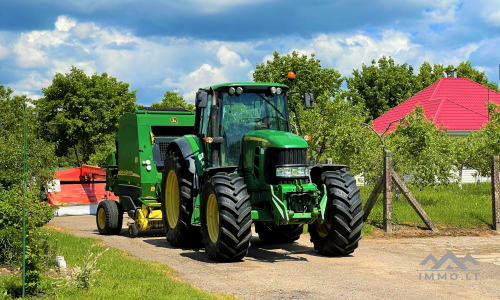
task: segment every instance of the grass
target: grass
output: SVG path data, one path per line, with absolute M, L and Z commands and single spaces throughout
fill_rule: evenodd
M 459 191 L 458 184 L 450 185 L 446 187 L 435 188 L 427 187 L 422 189 L 409 187 L 411 192 L 429 216 L 437 226 L 456 227 L 464 228 L 485 227 L 491 226 L 492 222 L 491 183 L 481 183 L 480 185 L 472 184 L 463 184 L 463 189 Z M 393 192 L 393 224 L 419 226 L 425 226 L 419 217 L 401 193 L 399 201 Z M 368 218 L 368 223 L 377 227 L 381 226 L 383 219 L 383 205 L 382 192 L 377 201 Z M 374 187 L 372 186 L 361 186 L 361 196 L 365 204 Z
M 176 272 L 164 264 L 137 259 L 130 256 L 127 252 L 111 248 L 100 257 L 97 263 L 97 267 L 101 271 L 95 276 L 97 286 L 91 287 L 89 291 L 88 299 L 138 299 L 142 298 L 149 299 L 237 299 L 233 296 L 225 294 L 210 294 L 197 289 L 186 283 L 178 281 L 171 276 Z M 101 240 L 77 237 L 66 233 L 51 231 L 51 240 L 59 240 L 59 254 L 65 257 L 68 267 L 81 266 L 92 244 L 98 244 Z M 87 295 L 86 290 L 61 286 L 52 292 L 51 299 L 85 299 Z M 17 276 L 0 276 L 0 288 L 13 285 L 13 280 L 20 283 L 21 279 L 15 280 Z M 104 251 L 106 247 L 98 246 L 93 248 L 95 253 Z M 49 284 L 45 276 L 44 285 Z

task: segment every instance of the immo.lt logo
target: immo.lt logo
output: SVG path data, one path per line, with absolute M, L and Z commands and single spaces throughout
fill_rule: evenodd
M 465 264 L 468 260 L 473 265 L 480 265 L 469 253 L 461 260 L 454 255 L 450 250 L 445 255 L 438 260 L 434 256 L 433 254 L 429 254 L 420 264 L 422 266 L 426 266 L 431 261 L 435 264 L 429 269 L 419 270 L 419 280 L 478 280 L 479 270 L 473 270 L 468 268 Z

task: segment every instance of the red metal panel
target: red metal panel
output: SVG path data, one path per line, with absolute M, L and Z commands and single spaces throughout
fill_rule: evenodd
M 84 165 L 81 167 L 73 168 L 56 171 L 55 178 L 60 180 L 60 184 L 61 192 L 48 194 L 48 201 L 52 206 L 69 205 L 96 204 L 104 199 L 119 200 L 119 198 L 112 193 L 105 190 L 105 170 L 101 170 L 99 167 Z

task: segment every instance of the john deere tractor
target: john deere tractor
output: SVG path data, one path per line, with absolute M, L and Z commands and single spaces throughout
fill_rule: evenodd
M 174 246 L 190 246 L 203 244 L 211 260 L 233 261 L 242 259 L 247 254 L 250 244 L 253 223 L 260 240 L 285 243 L 297 240 L 303 231 L 303 225 L 307 223 L 311 241 L 318 252 L 325 255 L 343 255 L 351 253 L 357 248 L 363 225 L 362 201 L 355 180 L 345 165 L 324 164 L 311 167 L 307 164 L 308 137 L 302 137 L 292 132 L 289 119 L 288 102 L 292 91 L 285 85 L 273 83 L 227 83 L 199 89 L 195 99 L 196 110 L 194 134 L 172 140 L 167 148 L 162 176 L 161 207 L 166 238 Z M 311 93 L 301 93 L 307 108 L 313 108 L 313 97 Z

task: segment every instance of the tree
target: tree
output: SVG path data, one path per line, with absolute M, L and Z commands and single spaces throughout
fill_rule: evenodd
M 42 89 L 44 97 L 36 101 L 36 108 L 40 121 L 40 132 L 46 141 L 57 142 L 56 155 L 61 156 L 67 155 L 70 148 L 74 149 L 78 163 L 89 162 L 93 156 L 97 155 L 100 159 L 92 159 L 93 163 L 104 162 L 102 158 L 114 151 L 114 147 L 107 147 L 113 144 L 114 135 L 118 128 L 118 121 L 124 113 L 133 109 L 136 98 L 136 91 L 129 91 L 129 84 L 117 81 L 115 77 L 109 77 L 105 72 L 101 75 L 95 74 L 90 77 L 85 74 L 83 70 L 72 67 L 70 73 L 64 74 L 57 73 L 53 79 L 51 86 Z M 100 153 L 102 144 L 107 144 L 104 148 L 105 153 Z
M 274 82 L 292 86 L 287 78 L 288 72 L 293 71 L 296 75 L 294 86 L 295 91 L 310 90 L 315 96 L 315 109 L 306 109 L 303 104 L 302 94 L 295 94 L 289 103 L 290 121 L 294 133 L 311 136 L 308 157 L 315 159 L 331 157 L 337 163 L 349 164 L 353 172 L 359 174 L 373 168 L 372 160 L 364 159 L 368 156 L 373 156 L 376 139 L 367 129 L 363 127 L 363 122 L 368 117 L 362 104 L 354 104 L 344 101 L 340 87 L 343 81 L 339 72 L 332 68 L 322 68 L 319 60 L 315 59 L 315 55 L 311 54 L 310 58 L 306 55 L 299 56 L 297 52 L 281 56 L 278 52 L 274 52 L 272 61 L 255 65 L 256 69 L 253 75 L 255 82 Z M 325 145 L 325 153 L 320 154 L 318 149 Z M 299 122 L 302 132 L 299 132 Z
M 53 170 L 58 164 L 58 160 L 54 153 L 56 144 L 45 141 L 38 136 L 36 127 L 37 121 L 33 106 L 28 105 L 32 101 L 25 96 L 18 96 L 10 97 L 13 91 L 9 88 L 5 89 L 4 86 L 0 85 L 0 144 L 3 148 L 0 152 L 0 186 L 7 188 L 14 186 L 20 186 L 23 181 L 24 168 L 23 149 L 23 107 L 26 102 L 27 135 L 28 145 L 28 171 L 29 185 L 34 186 L 36 190 L 43 184 L 52 179 Z
M 188 104 L 185 100 L 183 96 L 178 96 L 178 92 L 166 91 L 163 98 L 161 102 L 155 102 L 150 106 L 153 107 L 178 108 L 183 108 L 189 111 L 193 111 L 195 110 L 195 106 L 194 105 L 190 103 Z
M 440 64 L 435 64 L 432 67 L 429 62 L 424 62 L 419 69 L 419 73 L 417 76 L 419 86 L 417 88 L 417 94 L 421 90 L 426 88 L 442 78 L 446 75 L 444 66 Z
M 387 142 L 387 149 L 391 150 L 393 154 L 393 165 L 396 172 L 406 175 L 412 175 L 414 180 L 411 183 L 421 186 L 447 184 L 450 182 L 450 171 L 454 170 L 451 145 L 446 135 L 446 129 L 434 124 L 433 120 L 427 120 L 424 114 L 423 108 L 417 104 L 412 112 L 406 115 L 402 121 L 396 125 L 396 129 L 390 133 Z
M 409 98 L 421 90 L 421 86 L 413 73 L 413 67 L 405 63 L 401 65 L 396 65 L 390 56 L 388 60 L 385 56 L 378 60 L 378 66 L 374 59 L 371 66 L 367 66 L 363 64 L 361 71 L 357 70 L 353 70 L 353 77 L 346 78 L 348 90 L 343 94 L 347 99 L 354 104 L 364 104 L 368 110 L 371 119 L 375 119 L 386 112 Z

